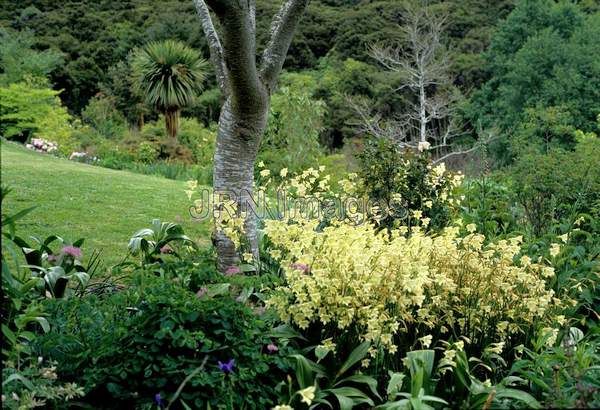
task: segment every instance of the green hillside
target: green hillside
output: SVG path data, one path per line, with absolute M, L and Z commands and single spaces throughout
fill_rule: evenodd
M 192 222 L 187 215 L 188 200 L 184 192 L 184 182 L 114 170 L 78 163 L 33 152 L 12 144 L 2 143 L 1 147 L 2 161 L 1 168 L 2 184 L 11 186 L 12 190 L 3 206 L 3 212 L 11 213 L 36 204 L 37 209 L 20 222 L 19 232 L 23 235 L 36 235 L 44 237 L 54 233 L 69 239 L 87 238 L 83 248 L 89 252 L 93 249 L 101 250 L 105 263 L 115 263 L 125 256 L 128 238 L 137 230 L 149 224 L 153 218 L 172 221 L 179 217 L 184 219 L 183 225 L 188 235 L 206 244 L 208 236 L 207 224 Z

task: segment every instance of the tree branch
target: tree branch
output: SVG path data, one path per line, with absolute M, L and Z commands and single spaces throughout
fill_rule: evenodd
M 222 31 L 223 58 L 226 69 L 232 109 L 243 118 L 247 118 L 261 111 L 259 107 L 265 106 L 268 102 L 264 86 L 259 79 L 256 61 L 256 42 L 252 1 L 221 0 L 205 0 L 206 3 L 215 14 L 219 20 Z
M 270 31 L 271 35 L 270 40 L 263 54 L 261 70 L 261 76 L 265 84 L 268 88 L 270 93 L 274 89 L 278 75 L 282 68 L 297 25 L 307 5 L 309 0 L 286 0 L 272 20 Z
M 223 51 L 220 40 L 213 24 L 208 7 L 204 0 L 193 0 L 197 13 L 200 19 L 205 36 L 206 36 L 210 52 L 210 59 L 215 70 L 217 82 L 221 91 L 226 96 L 230 95 L 229 94 L 227 73 L 223 56 Z
M 433 159 L 433 164 L 437 164 L 453 156 L 460 155 L 464 155 L 470 153 L 479 149 L 489 144 L 489 143 L 497 138 L 497 136 L 490 134 L 487 138 L 481 141 L 476 141 L 471 148 L 464 150 L 457 151 L 453 151 L 434 160 Z

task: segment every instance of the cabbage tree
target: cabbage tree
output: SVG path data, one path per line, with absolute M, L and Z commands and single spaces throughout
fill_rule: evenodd
M 142 95 L 146 102 L 164 114 L 167 134 L 174 139 L 177 135 L 179 114 L 181 109 L 189 105 L 202 90 L 202 84 L 206 74 L 206 62 L 197 51 L 178 41 L 167 40 L 159 42 L 152 42 L 134 52 L 132 67 L 135 89 Z

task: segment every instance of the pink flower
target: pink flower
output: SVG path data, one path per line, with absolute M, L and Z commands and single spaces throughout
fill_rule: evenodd
M 225 276 L 232 276 L 232 275 L 241 273 L 241 269 L 239 267 L 235 266 L 231 266 L 227 268 L 225 272 Z
M 168 245 L 164 245 L 164 246 L 160 248 L 160 253 L 163 254 L 168 254 L 173 252 L 172 247 L 171 249 Z
M 58 258 L 56 255 L 50 254 L 49 254 L 47 258 L 48 262 L 55 262 L 59 259 Z
M 300 270 L 304 272 L 304 273 L 308 273 L 310 270 L 309 266 L 305 264 L 301 263 L 294 263 L 290 265 L 291 268 L 295 270 Z
M 274 353 L 278 351 L 278 347 L 275 344 L 271 343 L 267 345 L 267 349 L 269 353 Z
M 81 257 L 81 249 L 77 247 L 71 246 L 67 246 L 63 247 L 62 252 L 66 255 L 67 255 L 71 256 L 76 259 L 80 259 Z
M 196 294 L 197 297 L 200 298 L 204 297 L 208 292 L 208 288 L 204 287 L 203 287 L 199 289 Z

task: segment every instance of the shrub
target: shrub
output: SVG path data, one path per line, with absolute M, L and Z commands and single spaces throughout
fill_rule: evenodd
M 298 84 L 293 83 L 288 87 L 282 87 L 277 93 L 272 96 L 270 112 L 267 128 L 264 134 L 259 154 L 258 159 L 268 164 L 269 169 L 275 175 L 279 175 L 280 171 L 285 168 L 292 172 L 297 172 L 304 169 L 317 162 L 323 153 L 319 143 L 319 134 L 323 127 L 325 109 L 323 101 L 314 99 L 310 91 Z
M 76 144 L 72 137 L 72 130 L 69 122 L 71 118 L 66 109 L 62 107 L 58 96 L 59 92 L 46 87 L 46 83 L 38 84 L 34 80 L 30 81 L 11 84 L 7 87 L 0 87 L 0 135 L 6 138 L 13 138 L 23 142 L 34 135 L 58 144 L 58 148 L 63 154 L 68 155 L 76 148 Z
M 138 147 L 136 154 L 137 160 L 143 163 L 152 163 L 158 158 L 158 153 L 154 146 L 149 142 L 143 140 Z
M 461 176 L 447 172 L 444 163 L 435 166 L 425 155 L 401 150 L 391 141 L 379 138 L 367 141 L 364 150 L 358 155 L 360 166 L 358 174 L 360 178 L 358 192 L 364 195 L 372 201 L 396 212 L 377 221 L 380 226 L 388 228 L 404 225 L 413 225 L 419 218 L 415 218 L 415 212 L 420 213 L 429 221 L 429 225 L 435 228 L 441 228 L 449 222 L 452 213 L 460 203 L 454 194 L 455 188 L 460 184 Z
M 572 217 L 579 213 L 588 212 L 600 202 L 600 139 L 593 134 L 586 135 L 580 132 L 577 137 L 578 141 L 574 151 L 566 151 L 559 149 L 551 149 L 546 153 L 541 153 L 532 147 L 521 156 L 509 172 L 513 182 L 513 187 L 517 200 L 523 208 L 534 235 L 539 236 L 544 233 L 551 224 L 567 217 Z
M 81 116 L 84 123 L 90 125 L 104 137 L 110 139 L 120 139 L 126 130 L 127 125 L 126 120 L 122 114 L 115 108 L 115 99 L 99 94 L 91 99 L 86 107 L 82 112 Z
M 221 407 L 239 408 L 243 406 L 263 409 L 275 404 L 276 396 L 274 387 L 283 377 L 288 366 L 284 358 L 285 348 L 276 353 L 270 353 L 265 347 L 274 341 L 269 337 L 269 323 L 244 304 L 235 300 L 226 292 L 214 292 L 222 295 L 195 294 L 166 279 L 142 274 L 134 275 L 134 281 L 128 289 L 104 299 L 91 295 L 80 299 L 48 304 L 47 308 L 55 327 L 54 331 L 40 340 L 40 352 L 58 360 L 58 374 L 65 380 L 81 380 L 87 393 L 86 400 L 97 405 L 123 406 L 150 405 L 158 393 L 166 401 L 170 399 L 184 379 L 200 367 L 183 388 L 179 399 L 192 408 Z M 232 359 L 234 364 L 231 372 L 221 370 L 219 363 L 226 364 Z
M 522 349 L 522 356 L 513 363 L 511 372 L 529 381 L 531 391 L 543 401 L 546 408 L 600 408 L 600 355 L 598 349 L 600 344 L 599 329 L 595 328 L 587 335 L 577 328 L 568 327 L 562 332 L 562 337 L 556 345 L 548 347 L 546 341 L 549 336 L 543 334 L 534 341 L 533 349 Z

